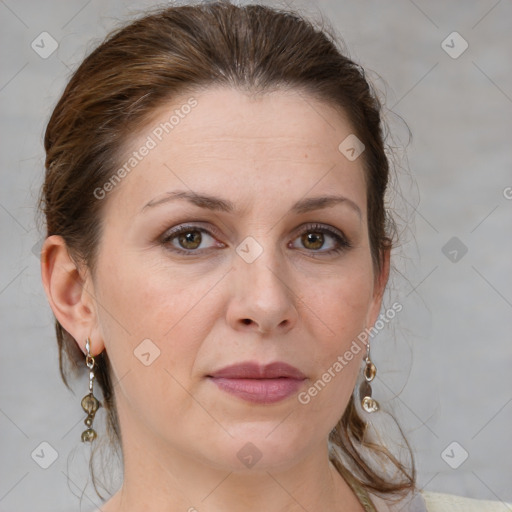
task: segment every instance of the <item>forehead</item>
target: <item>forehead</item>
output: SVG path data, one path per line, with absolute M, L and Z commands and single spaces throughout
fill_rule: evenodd
M 287 137 L 294 150 L 300 150 L 301 146 L 325 150 L 329 144 L 334 144 L 334 150 L 338 145 L 340 136 L 350 134 L 352 130 L 344 113 L 302 91 L 295 89 L 284 89 L 266 93 L 252 94 L 225 87 L 213 87 L 182 95 L 170 103 L 162 105 L 153 112 L 152 119 L 141 132 L 142 136 L 153 132 L 157 139 L 164 138 L 172 133 L 178 143 L 187 145 L 188 139 L 192 137 L 191 143 L 195 145 L 202 139 L 206 144 L 210 138 L 231 137 L 238 139 L 247 138 L 246 143 L 253 145 L 264 144 L 268 149 L 272 149 L 272 138 L 277 137 L 274 145 L 284 150 Z
M 308 191 L 325 192 L 337 187 L 359 199 L 364 207 L 365 191 L 362 158 L 350 162 L 339 150 L 340 143 L 352 134 L 352 129 L 343 113 L 301 91 L 293 90 L 281 90 L 254 97 L 230 88 L 214 88 L 184 95 L 154 110 L 150 121 L 127 141 L 125 154 L 122 163 L 128 171 L 112 197 L 113 202 L 122 202 L 125 211 L 158 194 L 174 188 L 188 188 L 195 192 L 210 192 L 240 195 L 241 200 L 258 197 L 259 192 L 280 200 L 289 195 L 307 196 Z

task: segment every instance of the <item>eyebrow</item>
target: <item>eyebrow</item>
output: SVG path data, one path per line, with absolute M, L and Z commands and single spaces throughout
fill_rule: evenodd
M 222 211 L 230 213 L 236 213 L 237 211 L 235 204 L 228 200 L 205 194 L 200 194 L 189 191 L 171 191 L 165 193 L 165 197 L 152 199 L 142 208 L 141 213 L 147 209 L 176 200 L 186 200 L 194 204 L 199 207 L 215 211 Z M 361 219 L 362 215 L 361 210 L 357 204 L 349 198 L 338 195 L 324 195 L 322 196 L 301 199 L 294 204 L 290 210 L 291 213 L 301 214 L 316 210 L 332 207 L 338 204 L 345 204 L 355 211 Z

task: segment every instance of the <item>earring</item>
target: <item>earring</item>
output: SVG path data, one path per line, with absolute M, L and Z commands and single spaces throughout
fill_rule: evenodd
M 363 369 L 363 374 L 364 380 L 360 387 L 360 398 L 363 409 L 368 413 L 372 413 L 379 410 L 379 404 L 372 396 L 371 382 L 375 378 L 377 371 L 376 367 L 370 359 L 370 345 L 368 340 L 367 345 L 367 350 L 365 360 L 365 365 Z
M 86 358 L 86 365 L 89 369 L 89 394 L 83 397 L 81 404 L 83 410 L 87 413 L 87 417 L 84 422 L 88 429 L 83 432 L 81 436 L 82 442 L 92 442 L 97 437 L 97 433 L 92 427 L 94 417 L 100 405 L 99 401 L 93 396 L 93 381 L 95 377 L 94 371 L 95 361 L 94 357 L 90 354 L 90 339 L 87 337 L 86 344 L 86 349 L 87 353 Z

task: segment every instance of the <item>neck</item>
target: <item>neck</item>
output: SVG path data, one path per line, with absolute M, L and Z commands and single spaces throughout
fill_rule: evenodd
M 239 511 L 254 512 L 264 510 L 268 512 L 299 512 L 318 510 L 342 511 L 347 510 L 362 512 L 363 508 L 349 486 L 329 461 L 327 443 L 310 450 L 309 454 L 296 463 L 285 468 L 248 469 L 243 471 L 232 471 L 228 468 L 213 465 L 168 446 L 153 442 L 147 442 L 148 437 L 141 435 L 127 436 L 123 433 L 124 474 L 123 485 L 110 501 L 101 508 L 102 512 L 172 512 L 176 511 L 197 512 L 224 512 Z

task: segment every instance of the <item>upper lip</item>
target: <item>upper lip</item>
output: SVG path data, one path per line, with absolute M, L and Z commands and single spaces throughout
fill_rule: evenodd
M 207 377 L 241 379 L 262 379 L 285 378 L 289 378 L 301 380 L 307 378 L 300 370 L 284 362 L 275 362 L 270 364 L 264 365 L 254 362 L 248 361 L 231 365 L 218 370 L 208 375 Z

